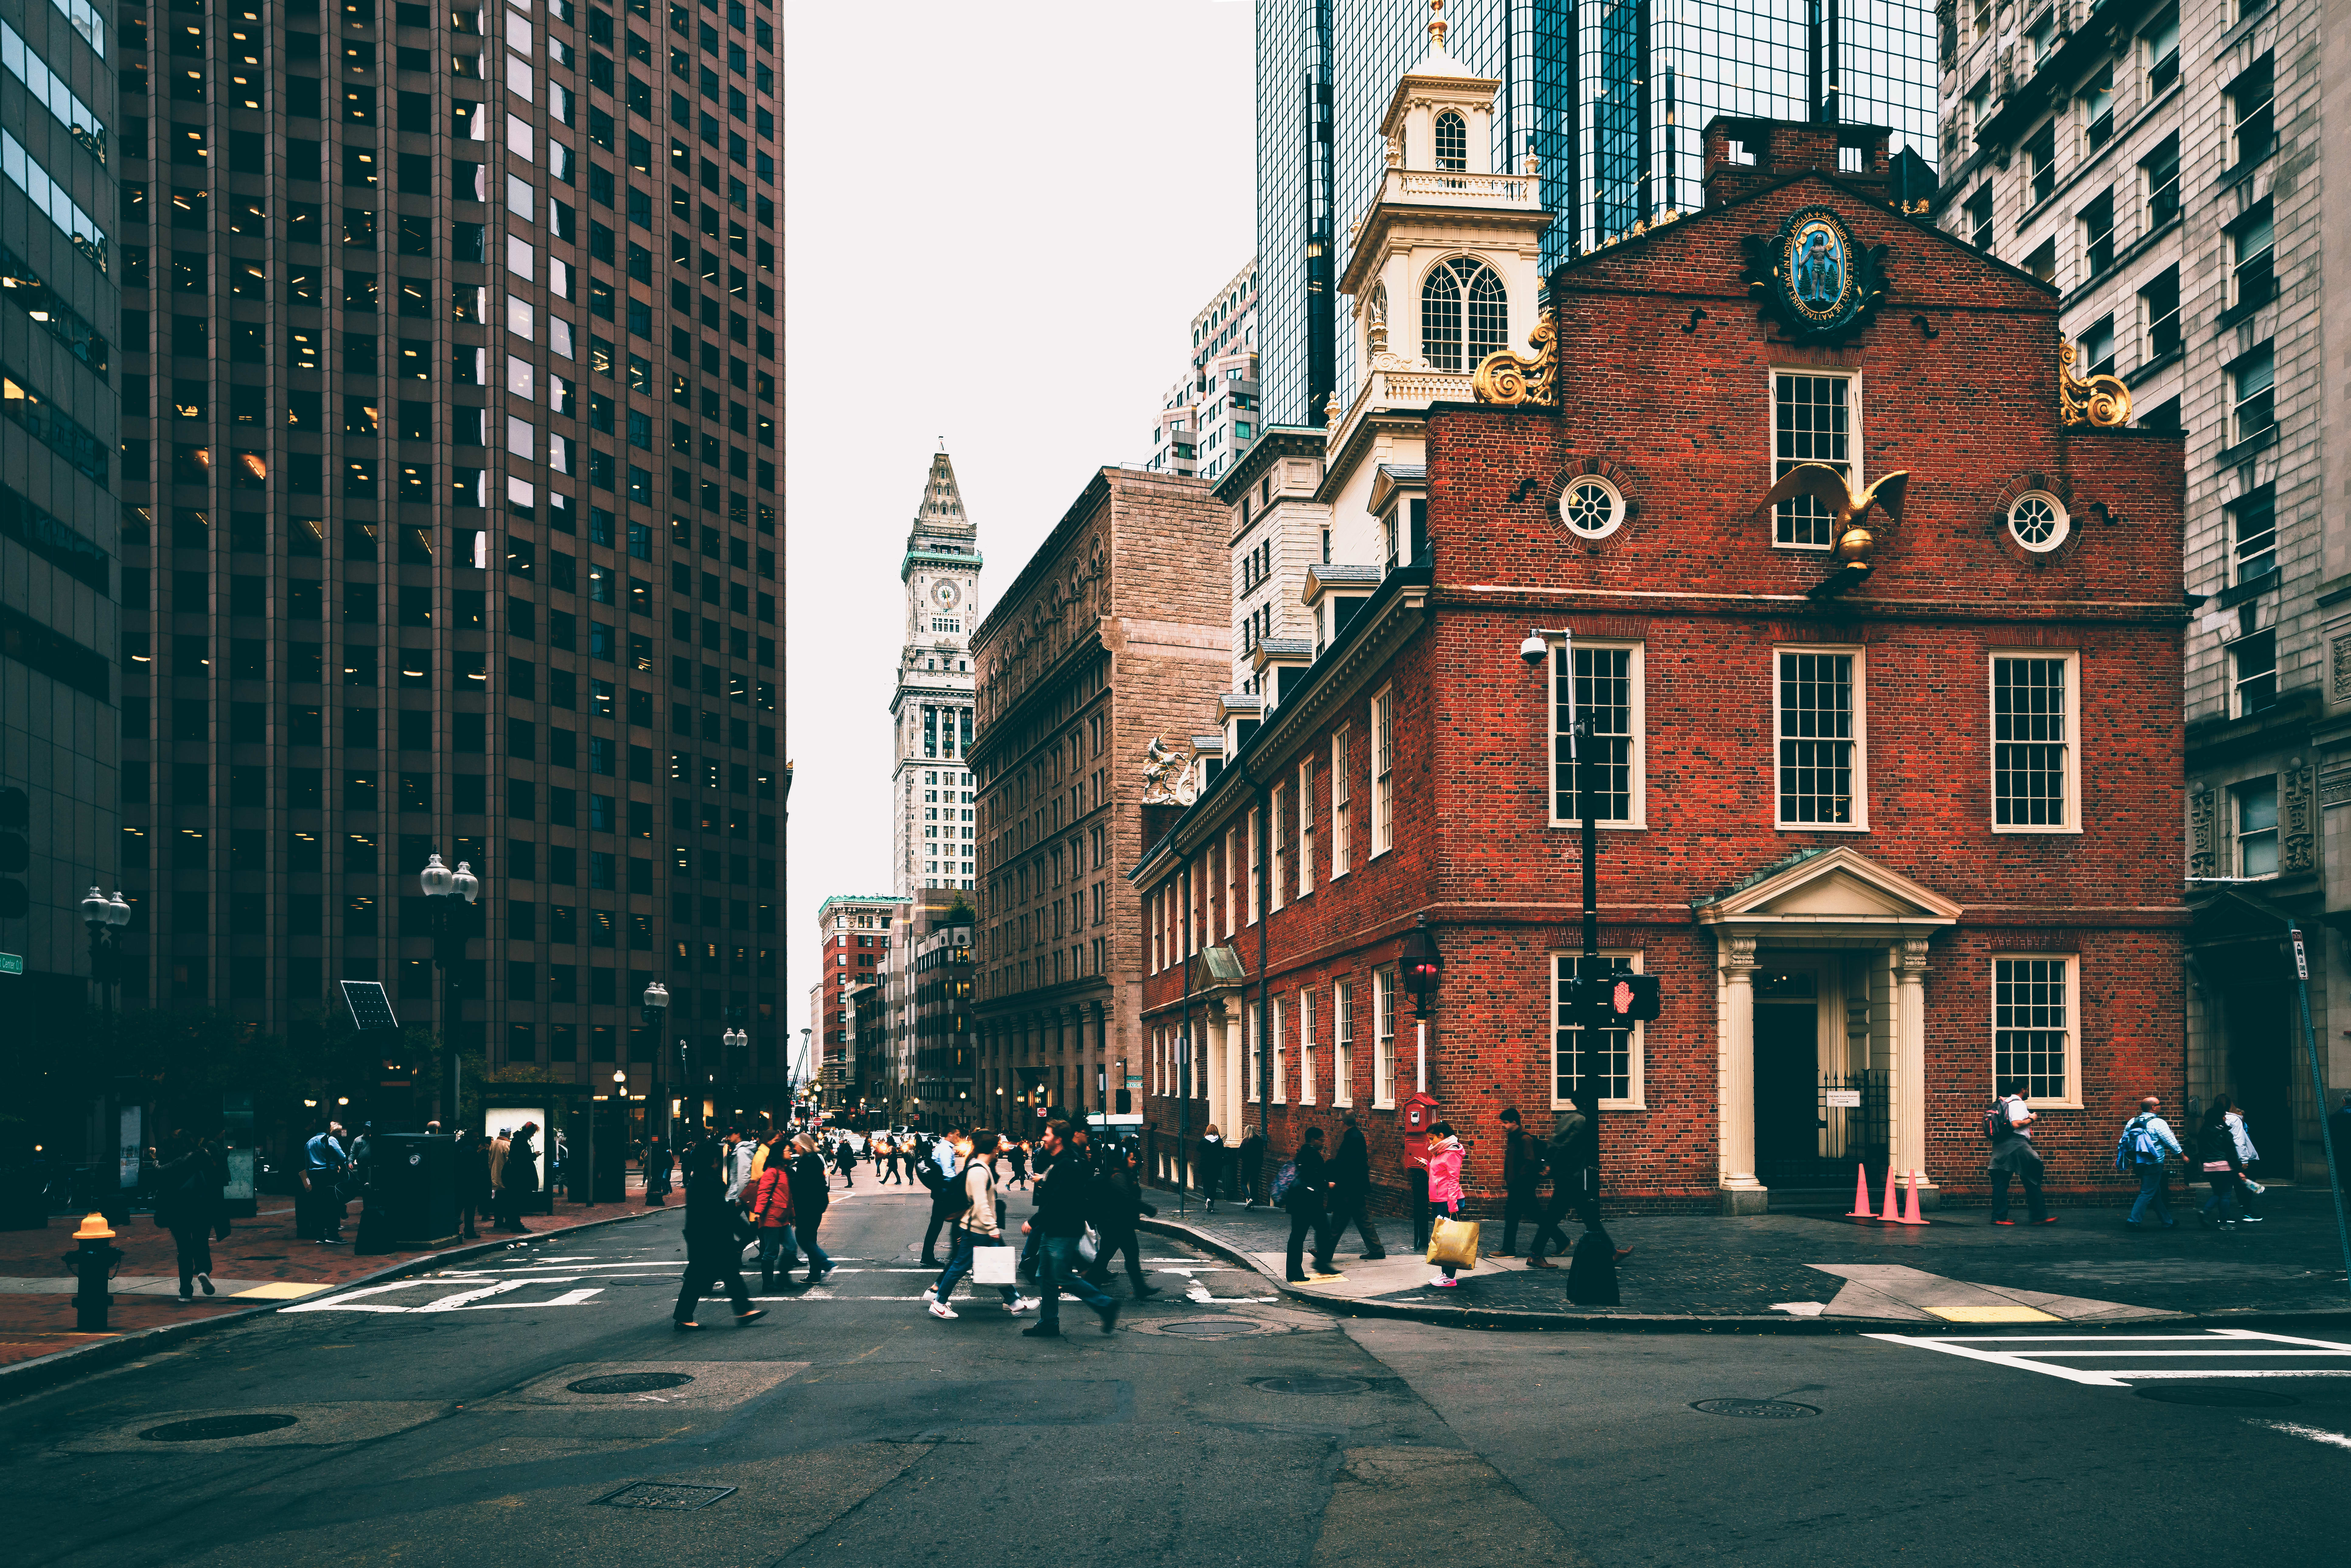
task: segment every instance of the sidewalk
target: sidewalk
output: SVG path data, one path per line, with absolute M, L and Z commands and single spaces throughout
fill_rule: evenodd
M 296 1236 L 291 1197 L 263 1194 L 257 1217 L 234 1220 L 232 1236 L 212 1243 L 216 1294 L 180 1302 L 173 1239 L 141 1212 L 119 1228 L 112 1244 L 126 1254 L 114 1279 L 108 1334 L 76 1333 L 74 1295 L 78 1282 L 59 1260 L 78 1246 L 72 1238 L 80 1216 L 52 1215 L 47 1230 L 0 1231 L 0 1367 L 165 1325 L 236 1312 L 308 1295 L 438 1254 L 417 1249 L 354 1256 L 360 1206 L 353 1204 L 343 1224 L 344 1244 L 325 1247 Z M 632 1172 L 627 1202 L 590 1206 L 559 1201 L 554 1214 L 524 1216 L 527 1229 L 536 1234 L 643 1213 L 641 1177 Z M 524 1239 L 484 1228 L 478 1246 Z
M 1192 1196 L 1179 1215 L 1176 1194 L 1150 1188 L 1160 1215 L 1144 1228 L 1187 1237 L 1248 1261 L 1290 1296 L 1360 1315 L 1399 1316 L 1468 1326 L 1863 1329 L 1926 1322 L 2095 1323 L 2190 1317 L 2238 1322 L 2257 1315 L 2339 1314 L 2351 1331 L 2351 1309 L 2330 1194 L 2274 1187 L 2263 1201 L 2264 1223 L 2227 1232 L 2199 1227 L 2192 1205 L 2175 1205 L 2176 1229 L 2131 1229 L 2117 1208 L 2059 1209 L 2055 1225 L 1993 1228 L 1985 1210 L 1954 1210 L 1927 1226 L 1910 1228 L 1792 1213 L 1747 1218 L 1628 1217 L 1610 1225 L 1614 1240 L 1635 1250 L 1619 1268 L 1620 1306 L 1586 1308 L 1567 1301 L 1565 1259 L 1555 1271 L 1529 1270 L 1522 1259 L 1493 1259 L 1503 1235 L 1499 1219 L 1483 1220 L 1479 1267 L 1451 1291 L 1428 1286 L 1433 1270 L 1412 1247 L 1407 1217 L 1375 1217 L 1390 1256 L 1377 1262 L 1358 1260 L 1362 1239 L 1349 1232 L 1335 1252 L 1344 1277 L 1295 1285 L 1284 1281 L 1288 1216 L 1221 1199 L 1212 1215 Z

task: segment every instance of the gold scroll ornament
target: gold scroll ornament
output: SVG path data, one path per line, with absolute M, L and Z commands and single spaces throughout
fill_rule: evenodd
M 1554 377 L 1557 369 L 1553 325 L 1546 310 L 1527 340 L 1538 352 L 1530 360 L 1506 350 L 1497 350 L 1480 361 L 1473 376 L 1473 392 L 1477 402 L 1498 404 L 1528 404 L 1550 406 L 1555 403 Z
M 2076 345 L 2061 337 L 2059 385 L 2062 420 L 2067 426 L 2085 423 L 2094 426 L 2116 427 L 2127 424 L 2132 411 L 2131 397 L 2126 386 L 2117 378 L 2110 375 L 2094 375 L 2085 379 L 2074 374 L 2074 367 L 2080 356 Z

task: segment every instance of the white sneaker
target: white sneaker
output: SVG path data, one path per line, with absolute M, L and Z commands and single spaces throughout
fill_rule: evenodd
M 954 1320 L 958 1318 L 960 1314 L 943 1303 L 934 1300 L 929 1303 L 927 1310 L 931 1316 L 943 1320 Z
M 927 1301 L 935 1300 L 936 1296 L 936 1285 L 935 1283 L 925 1288 L 920 1298 Z
M 1017 1298 L 1014 1301 L 1004 1303 L 1004 1309 L 1009 1315 L 1019 1315 L 1030 1310 L 1037 1304 L 1034 1301 L 1024 1298 Z
M 1440 1271 L 1432 1274 L 1429 1284 L 1436 1287 L 1442 1287 L 1449 1285 L 1453 1282 L 1449 1278 Z

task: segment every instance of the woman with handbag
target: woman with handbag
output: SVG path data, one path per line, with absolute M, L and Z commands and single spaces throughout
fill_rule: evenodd
M 2198 1157 L 2211 1196 L 2198 1212 L 2200 1222 L 2225 1229 L 2237 1228 L 2236 1211 L 2246 1205 L 2242 1186 L 2242 1166 L 2233 1134 L 2226 1120 L 2231 1103 L 2226 1095 L 2217 1096 L 2200 1121 L 2197 1142 Z
M 1460 1179 L 1465 1155 L 1464 1146 L 1448 1123 L 1439 1122 L 1433 1126 L 1427 1145 L 1428 1164 L 1428 1210 L 1433 1245 L 1437 1233 L 1437 1221 L 1457 1217 L 1462 1203 L 1463 1192 Z M 1456 1264 L 1450 1261 L 1439 1264 L 1439 1271 L 1429 1281 L 1433 1287 L 1457 1288 Z
M 719 1145 L 705 1141 L 688 1151 L 686 1161 L 686 1214 L 684 1235 L 690 1254 L 674 1312 L 674 1326 L 679 1331 L 696 1330 L 699 1301 L 706 1293 L 722 1288 L 729 1298 L 738 1324 L 764 1316 L 765 1309 L 754 1307 L 739 1268 L 747 1227 L 742 1216 L 726 1197 L 726 1180 L 720 1168 Z
M 998 1134 L 984 1131 L 957 1140 L 955 1147 L 963 1163 L 958 1181 L 966 1207 L 951 1221 L 950 1260 L 935 1283 L 924 1292 L 930 1316 L 952 1321 L 961 1316 L 948 1303 L 956 1287 L 967 1272 L 975 1272 L 977 1250 L 985 1249 L 1010 1253 L 1004 1239 L 991 1166 L 999 1138 Z M 1008 1281 L 998 1285 L 1006 1312 L 1015 1316 L 1033 1304 L 1020 1298 L 1016 1287 Z

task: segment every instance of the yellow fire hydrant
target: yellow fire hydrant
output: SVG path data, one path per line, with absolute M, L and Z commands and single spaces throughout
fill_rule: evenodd
M 64 1256 L 62 1262 L 79 1278 L 76 1300 L 78 1333 L 108 1333 L 111 1275 L 126 1255 L 110 1243 L 115 1235 L 102 1212 L 89 1212 L 73 1238 L 78 1244 L 77 1250 Z

